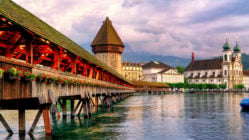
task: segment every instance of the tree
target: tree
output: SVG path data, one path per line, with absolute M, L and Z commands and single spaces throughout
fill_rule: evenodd
M 219 88 L 224 89 L 226 89 L 227 88 L 225 84 L 221 84 L 220 83 Z
M 238 90 L 239 89 L 242 89 L 246 87 L 242 84 L 241 84 L 237 85 Z
M 176 68 L 179 74 L 180 72 L 182 74 L 184 72 L 185 68 L 186 67 L 180 66 L 176 66 Z

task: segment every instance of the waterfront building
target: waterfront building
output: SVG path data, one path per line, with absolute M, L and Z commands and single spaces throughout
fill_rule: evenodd
M 222 58 L 218 58 L 203 60 L 194 60 L 194 56 L 192 54 L 192 60 L 185 70 L 184 74 L 186 78 L 187 78 L 189 83 L 197 83 L 218 84 L 224 84 L 226 85 L 228 89 L 232 89 L 235 85 L 243 84 L 246 86 L 249 84 L 243 82 L 247 81 L 245 76 L 243 76 L 243 65 L 241 61 L 241 50 L 237 43 L 237 41 L 235 46 L 232 50 L 227 40 L 223 46 L 223 54 Z
M 183 83 L 184 81 L 184 75 L 179 73 L 178 73 L 177 69 L 170 66 L 161 62 L 156 61 L 152 61 L 148 63 L 147 63 L 142 66 L 143 72 L 143 76 L 145 81 L 157 82 L 166 83 Z
M 249 70 L 243 70 L 243 83 L 246 89 L 249 89 Z
M 122 54 L 124 49 L 124 45 L 116 31 L 112 25 L 112 24 L 111 20 L 107 17 L 103 23 L 103 24 L 98 32 L 91 45 L 92 49 L 92 51 L 98 59 L 102 60 L 102 61 L 115 70 L 119 73 L 121 74 L 122 68 Z
M 122 75 L 127 78 L 134 81 L 138 81 L 143 80 L 142 69 L 142 67 L 143 63 L 137 63 L 127 62 L 123 62 L 122 65 Z

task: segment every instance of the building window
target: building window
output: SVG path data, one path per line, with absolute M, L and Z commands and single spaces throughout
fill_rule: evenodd
M 224 75 L 226 76 L 227 75 L 227 71 L 225 69 L 224 71 Z
M 227 55 L 226 53 L 224 57 L 225 61 L 227 61 Z

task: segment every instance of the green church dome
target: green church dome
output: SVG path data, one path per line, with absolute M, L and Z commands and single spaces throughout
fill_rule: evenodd
M 239 46 L 237 41 L 236 40 L 236 45 L 233 49 L 234 52 L 237 53 L 235 52 L 240 52 L 241 50 Z
M 223 50 L 226 51 L 230 50 L 231 49 L 227 39 L 226 38 L 226 42 L 223 46 Z

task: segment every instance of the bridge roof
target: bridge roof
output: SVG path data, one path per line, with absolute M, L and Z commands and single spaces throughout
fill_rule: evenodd
M 18 5 L 10 0 L 0 0 L 0 15 L 4 16 L 4 17 L 23 28 L 24 28 L 43 38 L 48 40 L 53 43 L 69 51 L 93 64 L 94 64 L 100 67 L 121 79 L 131 84 L 132 84 L 129 80 L 125 78 L 117 72 L 98 59 L 94 56 L 84 49 L 79 45 L 58 31 L 37 17 L 23 8 Z

